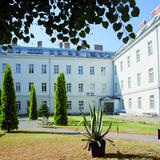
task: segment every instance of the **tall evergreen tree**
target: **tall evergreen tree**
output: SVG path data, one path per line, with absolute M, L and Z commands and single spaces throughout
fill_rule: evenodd
M 32 85 L 31 89 L 30 98 L 29 113 L 29 119 L 34 120 L 36 120 L 38 117 L 37 106 L 36 93 L 34 85 Z
M 56 84 L 56 89 L 54 103 L 54 124 L 59 125 L 67 125 L 68 121 L 67 116 L 67 100 L 66 89 L 66 85 L 64 73 L 60 73 L 58 76 Z
M 4 72 L 2 83 L 1 103 L 1 107 L 0 122 L 0 126 L 2 130 L 6 130 L 10 131 L 10 129 L 18 129 L 18 124 L 17 111 L 16 100 L 16 96 L 14 87 L 14 83 L 12 75 L 12 72 L 10 66 L 7 64 L 6 68 Z

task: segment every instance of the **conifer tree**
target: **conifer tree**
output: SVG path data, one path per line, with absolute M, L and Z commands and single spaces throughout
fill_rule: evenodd
M 59 125 L 67 125 L 68 121 L 67 116 L 67 100 L 66 89 L 66 85 L 64 73 L 60 73 L 57 78 L 56 87 L 55 97 L 54 102 L 54 124 Z
M 1 107 L 0 122 L 0 126 L 2 130 L 8 130 L 8 132 L 13 129 L 18 129 L 18 124 L 17 111 L 16 100 L 16 96 L 14 87 L 14 83 L 12 75 L 12 72 L 10 67 L 7 63 L 4 73 L 2 81 L 2 85 L 1 100 Z
M 34 85 L 31 86 L 30 98 L 29 113 L 29 119 L 33 120 L 37 120 L 38 117 L 37 106 L 36 93 Z
M 48 117 L 49 115 L 49 110 L 47 105 L 46 104 L 42 104 L 39 109 L 38 116 L 41 117 Z

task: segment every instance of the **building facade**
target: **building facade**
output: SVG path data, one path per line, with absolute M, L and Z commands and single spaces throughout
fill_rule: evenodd
M 68 113 L 76 114 L 80 113 L 81 108 L 83 112 L 88 113 L 89 109 L 89 105 L 94 105 L 98 106 L 100 103 L 100 99 L 106 96 L 110 97 L 113 96 L 113 68 L 111 56 L 114 53 L 95 50 L 96 51 L 90 51 L 86 50 L 78 52 L 75 50 L 67 48 L 61 48 L 57 49 L 49 48 L 44 48 L 23 47 L 13 46 L 11 51 L 4 51 L 1 47 L 0 62 L 1 69 L 0 74 L 0 85 L 2 85 L 2 77 L 6 64 L 10 64 L 12 71 L 14 80 L 17 99 L 16 99 L 20 114 L 25 114 L 27 111 L 27 107 L 29 104 L 29 94 L 32 84 L 34 84 L 36 89 L 38 106 L 45 102 L 49 106 L 50 112 L 54 112 L 54 105 L 55 86 L 58 73 L 62 72 L 65 74 L 67 95 L 68 99 Z

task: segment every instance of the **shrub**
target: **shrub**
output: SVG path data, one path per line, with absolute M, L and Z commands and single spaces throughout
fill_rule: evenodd
M 50 113 L 49 112 L 48 106 L 46 104 L 42 104 L 39 109 L 38 115 L 40 116 L 38 117 L 44 117 L 44 118 L 49 116 Z
M 60 73 L 57 78 L 56 87 L 55 97 L 54 102 L 54 124 L 59 125 L 67 125 L 68 121 L 67 116 L 67 102 L 66 87 L 65 87 L 66 85 L 64 73 Z
M 29 113 L 29 119 L 34 120 L 36 120 L 38 118 L 37 107 L 36 93 L 34 85 L 32 85 L 30 94 L 30 98 Z
M 16 100 L 16 96 L 14 87 L 14 83 L 12 75 L 12 72 L 10 66 L 7 64 L 6 68 L 3 75 L 2 84 L 1 102 L 1 107 L 0 122 L 0 126 L 2 130 L 6 130 L 10 131 L 10 129 L 18 129 L 18 124 L 17 111 Z

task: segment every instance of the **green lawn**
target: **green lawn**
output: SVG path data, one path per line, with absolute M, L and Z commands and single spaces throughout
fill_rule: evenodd
M 117 119 L 112 116 L 104 116 L 103 123 L 103 127 L 104 131 L 107 130 L 109 123 L 112 122 L 112 126 L 111 130 L 114 132 L 118 131 L 117 130 L 117 125 L 120 133 L 130 133 L 143 134 L 147 134 L 156 135 L 157 133 L 157 129 L 160 128 L 160 124 L 158 125 L 146 123 L 141 121 L 133 122 L 130 121 Z M 82 119 L 82 116 L 68 116 L 68 126 L 64 126 L 67 128 L 76 129 L 79 123 Z M 80 128 L 80 130 L 84 128 L 82 125 Z M 48 118 L 51 120 L 53 120 L 53 117 Z M 87 116 L 88 121 L 89 120 L 89 116 Z
M 81 141 L 82 136 L 78 135 L 66 135 L 44 134 L 33 134 L 23 133 L 25 134 L 19 133 L 12 133 L 6 134 L 0 137 L 0 160 L 91 160 L 92 158 L 90 154 L 87 149 L 83 149 L 87 142 Z M 115 160 L 123 159 L 136 160 L 156 160 L 160 159 L 160 155 L 159 144 L 147 143 L 140 142 L 136 141 L 130 141 L 118 140 L 114 139 L 115 146 L 111 146 L 108 142 L 106 148 L 106 153 L 105 158 L 93 158 L 96 160 L 101 160 L 105 159 L 110 160 L 114 159 Z

